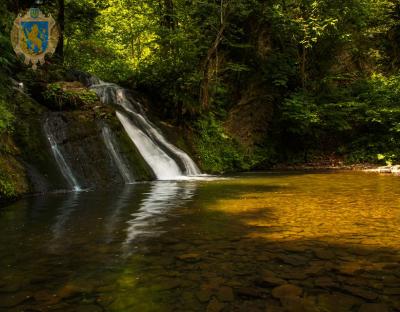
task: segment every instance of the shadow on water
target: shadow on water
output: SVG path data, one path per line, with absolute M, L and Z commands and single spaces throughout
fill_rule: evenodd
M 37 197 L 36 202 L 22 201 L 4 210 L 0 215 L 0 274 L 0 311 L 47 311 L 48 307 L 57 311 L 330 311 L 400 311 L 399 191 L 400 182 L 389 177 L 350 174 L 286 175 L 282 174 L 265 177 L 259 174 L 241 179 L 201 182 L 159 182 L 138 184 L 108 193 L 82 193 L 77 197 L 51 196 L 45 200 Z

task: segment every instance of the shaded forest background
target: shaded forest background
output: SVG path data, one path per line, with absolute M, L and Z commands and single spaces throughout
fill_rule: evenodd
M 161 0 L 157 1 L 127 0 L 59 0 L 43 2 L 41 9 L 57 18 L 63 30 L 63 40 L 55 56 L 48 61 L 43 70 L 68 69 L 78 69 L 98 76 L 103 80 L 117 83 L 140 91 L 152 99 L 152 109 L 159 118 L 183 129 L 190 137 L 204 169 L 210 172 L 217 172 L 265 168 L 277 163 L 293 163 L 337 159 L 350 163 L 368 162 L 375 163 L 392 163 L 400 160 L 400 3 L 395 0 L 272 0 L 268 1 L 248 0 Z M 14 57 L 8 34 L 18 11 L 29 8 L 35 1 L 2 1 L 0 5 L 0 133 L 12 133 L 17 121 L 13 113 L 10 77 L 20 81 L 32 78 L 32 72 Z

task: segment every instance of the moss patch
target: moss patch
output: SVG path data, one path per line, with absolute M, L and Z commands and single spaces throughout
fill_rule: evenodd
M 99 102 L 96 93 L 88 89 L 79 82 L 58 82 L 54 83 L 51 83 L 46 86 L 46 90 L 43 92 L 43 96 L 46 101 L 46 105 L 48 105 L 51 109 L 60 110 L 68 110 L 83 109 L 94 106 Z
M 23 166 L 17 159 L 19 152 L 18 148 L 15 145 L 10 135 L 6 134 L 0 137 L 0 202 L 3 201 L 18 197 L 25 193 L 29 192 L 29 183 Z

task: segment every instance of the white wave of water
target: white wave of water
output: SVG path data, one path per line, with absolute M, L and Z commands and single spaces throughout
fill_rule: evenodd
M 135 180 L 127 165 L 122 157 L 118 151 L 116 142 L 114 137 L 109 127 L 105 126 L 103 126 L 102 131 L 103 140 L 120 173 L 123 178 L 125 183 L 130 184 L 134 182 Z
M 78 191 L 77 192 L 82 190 L 79 183 L 72 172 L 71 168 L 70 167 L 66 161 L 52 133 L 49 128 L 48 124 L 48 120 L 47 119 L 44 126 L 44 130 L 47 138 L 50 144 L 52 152 L 60 170 L 70 186 L 72 187 L 74 191 Z
M 146 116 L 142 105 L 131 96 L 128 91 L 114 84 L 101 82 L 98 84 L 90 86 L 98 95 L 103 103 L 119 105 L 125 113 L 117 112 L 117 116 L 129 136 L 143 157 L 150 166 L 159 180 L 171 180 L 180 179 L 184 176 L 200 176 L 201 172 L 193 160 L 186 153 L 167 141 L 160 131 L 152 124 Z M 177 158 L 182 166 L 182 169 L 175 160 Z
M 166 154 L 163 150 L 142 131 L 132 123 L 130 119 L 121 113 L 117 111 L 117 116 L 124 128 L 128 135 L 136 146 L 145 160 L 153 170 L 158 180 L 172 180 L 182 176 L 182 172 L 173 159 Z

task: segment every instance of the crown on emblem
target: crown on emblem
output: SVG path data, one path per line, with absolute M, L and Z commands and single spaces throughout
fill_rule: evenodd
M 40 13 L 40 9 L 38 8 L 32 8 L 29 10 L 30 16 L 30 17 L 34 18 L 38 18 Z

